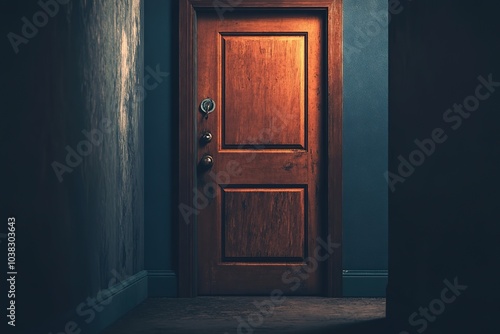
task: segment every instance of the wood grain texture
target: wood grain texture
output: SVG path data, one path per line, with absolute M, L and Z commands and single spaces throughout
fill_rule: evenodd
M 238 34 L 236 35 L 222 36 L 223 104 L 222 116 L 223 120 L 223 140 L 222 144 L 224 148 L 244 147 L 260 145 L 264 148 L 271 147 L 305 148 L 306 122 L 305 117 L 307 113 L 306 96 L 307 82 L 306 78 L 307 46 L 307 34 L 295 35 L 264 34 L 260 35 L 250 34 Z M 294 119 L 294 122 L 282 122 L 280 114 Z M 280 132 L 271 133 L 272 127 L 280 127 Z M 267 133 L 261 129 L 270 129 Z
M 264 262 L 272 260 L 303 260 L 306 254 L 304 244 L 307 217 L 306 216 L 306 204 L 305 200 L 306 192 L 304 188 L 278 188 L 274 189 L 256 188 L 228 188 L 223 190 L 222 204 L 224 213 L 223 217 L 222 246 L 222 256 L 225 261 L 233 261 Z
M 215 163 L 212 169 L 198 174 L 200 192 L 215 179 L 209 175 L 223 175 L 231 164 L 238 164 L 238 171 L 225 180 L 214 180 L 218 187 L 210 203 L 198 217 L 199 265 L 199 294 L 267 293 L 279 286 L 286 287 L 281 277 L 289 270 L 299 270 L 304 264 L 304 254 L 313 254 L 317 239 L 321 233 L 321 211 L 326 211 L 319 198 L 327 189 L 320 181 L 324 166 L 322 144 L 326 139 L 320 130 L 326 119 L 322 97 L 322 18 L 318 13 L 308 12 L 257 13 L 253 12 L 232 13 L 221 20 L 209 11 L 198 14 L 198 101 L 210 96 L 217 101 L 217 110 L 207 118 L 199 112 L 197 128 L 217 133 L 211 143 L 199 149 L 198 160 L 205 154 L 213 155 Z M 320 294 L 323 290 L 322 280 L 326 263 L 321 263 L 296 292 L 289 290 L 289 294 Z M 313 189 L 304 193 L 304 200 L 278 191 L 263 193 L 231 193 L 227 203 L 229 188 L 264 189 L 271 187 Z M 223 141 L 231 138 L 232 148 L 228 148 Z M 237 111 L 239 101 L 244 105 Z M 248 206 L 245 210 L 242 201 Z
M 194 99 L 193 91 L 194 83 L 193 63 L 194 65 L 193 38 L 194 9 L 189 1 L 179 1 L 179 8 L 179 128 L 179 132 L 178 187 L 178 202 L 175 206 L 186 205 L 191 206 L 193 202 L 193 190 L 195 183 L 194 164 L 195 148 L 193 139 L 195 130 L 194 116 L 191 111 Z M 195 271 L 194 233 L 195 217 L 191 216 L 188 222 L 178 213 L 178 269 L 178 288 L 179 296 L 186 297 L 196 296 Z
M 230 186 L 254 186 L 285 185 L 292 180 L 294 185 L 307 185 L 310 190 L 307 196 L 308 203 L 318 203 L 307 208 L 308 219 L 320 224 L 309 224 L 307 242 L 309 254 L 315 244 L 314 235 L 330 236 L 334 242 L 341 243 L 342 161 L 342 0 L 332 0 L 244 1 L 235 7 L 221 2 L 219 8 L 214 8 L 213 0 L 180 0 L 179 36 L 180 40 L 179 59 L 179 140 L 179 203 L 193 203 L 197 198 L 191 186 L 196 184 L 200 190 L 214 179 L 206 173 L 195 174 L 195 165 L 204 153 L 214 154 L 215 164 L 211 171 L 217 176 L 236 160 L 242 169 L 230 177 Z M 281 146 L 267 146 L 261 141 L 251 146 L 240 144 L 236 147 L 224 148 L 221 109 L 206 120 L 196 110 L 197 104 L 208 95 L 218 102 L 222 101 L 222 34 L 304 33 L 308 28 L 287 22 L 287 18 L 304 22 L 313 17 L 319 22 L 319 30 L 313 34 L 309 31 L 308 36 L 319 36 L 316 41 L 309 40 L 307 56 L 319 60 L 315 68 L 307 64 L 306 71 L 313 82 L 307 78 L 307 98 L 312 96 L 313 100 L 306 103 L 307 117 L 313 114 L 316 118 L 308 119 L 305 129 L 307 150 Z M 220 182 L 215 189 L 215 197 L 210 199 L 199 215 L 192 216 L 193 224 L 184 226 L 184 220 L 179 216 L 179 295 L 185 297 L 200 294 L 249 294 L 270 293 L 267 287 L 282 288 L 285 292 L 289 287 L 281 277 L 286 270 L 300 270 L 302 263 L 253 264 L 244 266 L 234 262 L 226 263 L 209 259 L 221 259 L 221 247 L 211 248 L 211 243 L 221 244 L 222 189 L 228 185 Z M 293 294 L 302 295 L 323 293 L 329 296 L 341 296 L 342 260 L 341 248 L 337 248 L 315 275 L 307 278 Z M 211 130 L 214 134 L 214 142 L 199 148 L 194 139 L 205 130 Z M 278 126 L 262 127 L 260 134 L 264 137 L 270 132 L 279 134 L 282 128 Z M 198 282 L 199 292 L 193 281 L 196 255 L 198 259 L 198 277 L 206 278 Z M 200 34 L 207 32 L 202 21 L 217 28 L 214 34 L 205 35 L 200 43 Z M 216 49 L 200 57 L 195 57 L 196 51 L 215 44 Z M 198 248 L 209 251 L 194 254 L 196 236 L 198 240 Z M 253 284 L 254 289 L 247 289 L 248 277 Z M 263 19 L 268 21 L 255 24 L 255 19 Z M 311 46 L 315 43 L 320 46 L 311 52 Z M 194 224 L 198 226 L 198 235 L 194 234 Z M 202 213 L 207 213 L 212 219 L 206 219 Z M 224 18 L 218 16 L 222 7 Z M 264 8 L 277 10 L 263 12 Z M 231 24 L 236 25 L 239 29 L 232 29 Z M 211 220 L 219 223 L 210 226 Z M 285 119 L 289 122 L 294 122 L 293 118 Z M 275 14 L 286 14 L 278 18 Z M 208 221 L 209 228 L 203 228 Z
M 343 92 L 343 22 L 342 0 L 329 2 L 327 16 L 327 31 L 328 39 L 326 44 L 327 64 L 327 88 L 328 94 L 326 103 L 328 117 L 327 124 L 328 142 L 327 149 L 329 158 L 327 175 L 328 189 L 327 198 L 328 202 L 327 227 L 327 235 L 331 236 L 332 242 L 342 245 L 342 126 L 343 104 L 342 100 Z M 342 247 L 338 247 L 328 260 L 327 265 L 327 296 L 333 297 L 342 296 Z

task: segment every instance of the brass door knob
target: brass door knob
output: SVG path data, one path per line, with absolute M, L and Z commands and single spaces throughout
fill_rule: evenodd
M 209 169 L 213 166 L 214 162 L 214 160 L 212 156 L 208 154 L 204 154 L 200 161 L 201 168 L 202 167 L 205 169 Z

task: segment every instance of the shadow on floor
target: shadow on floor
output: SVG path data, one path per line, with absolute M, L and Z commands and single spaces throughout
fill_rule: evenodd
M 353 334 L 357 333 L 384 334 L 385 298 L 334 298 L 312 297 L 283 297 L 283 301 L 272 303 L 270 297 L 209 297 L 187 298 L 163 298 L 149 299 L 110 327 L 103 333 L 110 334 L 199 334 L 261 334 L 288 333 L 292 334 L 323 333 Z
M 322 328 L 307 330 L 303 331 L 289 332 L 289 334 L 299 333 L 310 334 L 387 334 L 386 322 L 385 318 L 380 318 L 382 319 L 377 319 L 353 323 L 351 324 L 342 324 L 338 325 L 326 326 Z

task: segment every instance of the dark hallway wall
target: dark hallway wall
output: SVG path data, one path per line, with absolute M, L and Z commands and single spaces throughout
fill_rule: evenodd
M 177 283 L 175 279 L 176 260 L 175 227 L 174 223 L 176 212 L 174 202 L 176 198 L 177 153 L 178 131 L 176 124 L 177 78 L 177 48 L 173 46 L 177 44 L 177 6 L 176 1 L 148 0 L 144 2 L 144 14 L 145 18 L 144 31 L 144 53 L 145 75 L 151 76 L 149 72 L 158 69 L 162 74 L 159 81 L 149 77 L 149 83 L 144 100 L 145 116 L 144 122 L 145 132 L 145 226 L 145 268 L 149 271 L 158 273 L 156 282 L 151 279 L 150 284 L 151 293 L 172 296 L 177 294 Z
M 343 103 L 343 252 L 344 286 L 344 296 L 384 296 L 387 272 L 388 218 L 387 188 L 384 178 L 380 176 L 387 168 L 388 67 L 388 8 L 386 0 L 371 0 L 367 1 L 343 0 L 343 27 L 344 39 L 343 82 L 344 86 Z
M 143 105 L 140 93 L 143 80 L 143 4 L 141 0 L 105 1 L 61 1 L 42 1 L 53 4 L 45 15 L 35 13 L 44 11 L 37 1 L 12 1 L 2 9 L 2 32 L 3 78 L 8 80 L 2 92 L 4 99 L 2 128 L 2 153 L 8 153 L 2 164 L 2 189 L 10 189 L 2 192 L 2 221 L 0 233 L 6 233 L 7 217 L 16 217 L 17 259 L 17 330 L 32 328 L 45 333 L 63 331 L 66 323 L 56 319 L 67 319 L 67 312 L 77 313 L 71 316 L 78 329 L 95 326 L 101 309 L 92 309 L 87 298 L 104 298 L 100 293 L 144 269 L 143 240 Z M 26 42 L 14 47 L 6 36 L 11 32 L 23 37 L 23 16 L 31 23 L 35 14 L 38 25 L 36 33 L 25 27 Z M 1 242 L 2 254 L 6 254 L 6 242 Z M 90 132 L 92 139 L 88 139 L 85 132 Z M 66 158 L 70 150 L 74 157 Z
M 394 324 L 393 333 L 412 333 L 433 332 L 439 329 L 441 333 L 492 333 L 498 331 L 498 324 L 492 321 L 497 318 L 500 293 L 498 282 L 500 257 L 499 228 L 500 177 L 498 172 L 500 160 L 500 55 L 498 7 L 494 2 L 450 1 L 404 1 L 407 9 L 392 20 L 390 28 L 390 64 L 389 171 L 395 174 L 391 179 L 393 190 L 389 195 L 389 264 L 388 315 Z M 454 294 L 456 298 L 450 303 L 450 285 L 461 286 Z M 421 306 L 432 310 L 427 319 L 420 311 Z M 414 140 L 425 141 L 426 149 L 419 148 Z M 459 105 L 464 105 L 462 112 Z

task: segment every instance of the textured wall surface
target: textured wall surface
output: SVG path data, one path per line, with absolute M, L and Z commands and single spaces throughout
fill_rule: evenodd
M 85 160 L 82 170 L 86 198 L 91 216 L 87 224 L 94 225 L 98 247 L 88 260 L 99 268 L 99 285 L 107 282 L 111 277 L 111 270 L 132 274 L 143 268 L 143 193 L 142 100 L 141 92 L 138 88 L 142 84 L 143 68 L 141 5 L 141 0 L 115 1 L 80 1 L 78 9 L 84 28 L 81 63 L 80 67 L 82 78 L 82 93 L 85 109 L 84 126 L 88 129 L 99 128 L 99 122 L 109 120 L 111 131 L 104 134 L 103 144 Z
M 7 68 L 5 72 L 9 80 L 5 103 L 7 126 L 3 132 L 9 140 L 5 148 L 9 159 L 5 172 L 8 177 L 2 188 L 13 190 L 8 194 L 2 193 L 2 214 L 16 217 L 17 225 L 19 276 L 17 284 L 19 325 L 39 329 L 49 320 L 75 310 L 79 304 L 95 297 L 100 290 L 144 269 L 143 168 L 143 97 L 140 89 L 143 79 L 143 4 L 141 0 L 106 1 L 102 0 L 75 0 L 59 6 L 28 42 L 19 45 L 17 54 L 6 38 L 4 42 Z M 31 20 L 34 14 L 42 10 L 37 1 L 21 1 L 10 4 L 8 10 L 2 12 L 2 32 L 5 37 L 9 31 L 22 35 L 23 16 Z M 47 328 L 55 333 L 65 328 L 50 324 Z M 89 316 L 74 319 L 82 328 Z M 2 223 L 0 233 L 6 233 Z M 87 139 L 87 131 L 93 139 Z

